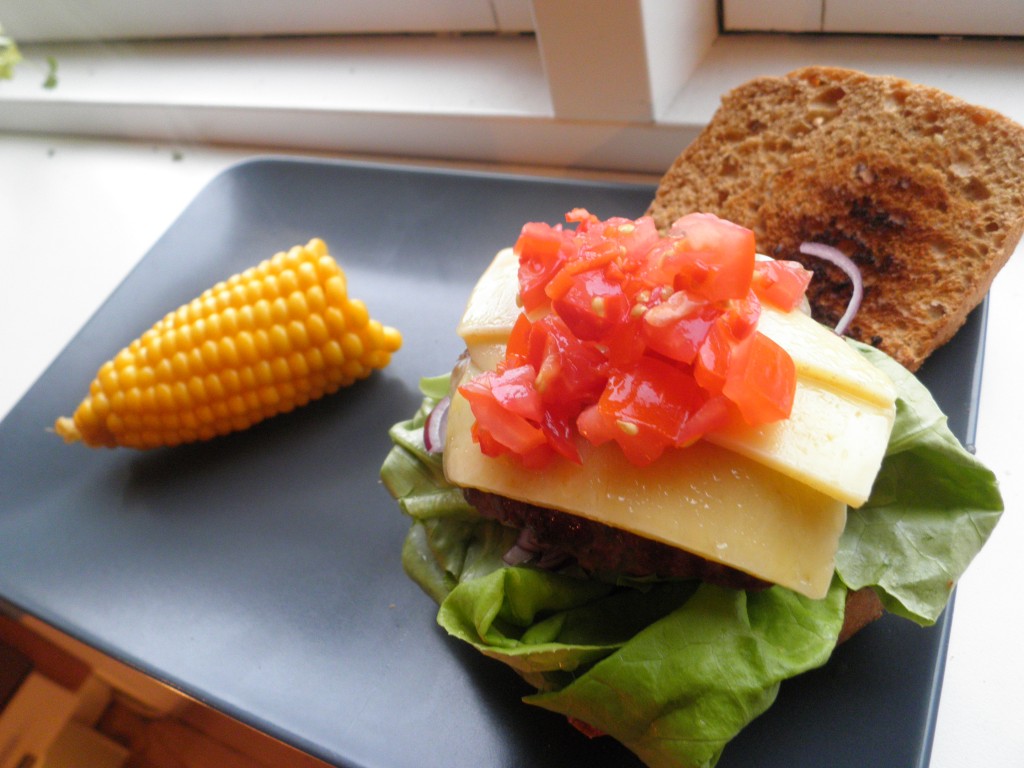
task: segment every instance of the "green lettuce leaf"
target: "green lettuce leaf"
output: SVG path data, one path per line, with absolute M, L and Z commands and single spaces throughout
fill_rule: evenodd
M 529 702 L 578 719 L 616 738 L 653 768 L 715 765 L 729 740 L 774 702 L 781 682 L 825 663 L 834 649 L 843 620 L 846 590 L 836 579 L 824 600 L 811 600 L 778 586 L 756 594 L 703 584 L 675 611 L 645 628 L 617 651 L 557 692 L 543 693 L 527 698 Z
M 382 480 L 412 521 L 402 552 L 403 568 L 439 604 L 438 621 L 449 633 L 513 668 L 539 691 L 525 700 L 614 736 L 652 766 L 714 766 L 727 742 L 774 701 L 781 681 L 825 663 L 833 651 L 842 624 L 848 588 L 873 587 L 889 610 L 925 625 L 934 622 L 947 603 L 951 587 L 991 532 L 1002 506 L 994 476 L 957 442 L 927 390 L 899 365 L 868 347 L 861 351 L 893 378 L 899 391 L 896 425 L 872 498 L 860 510 L 852 510 L 837 558 L 837 575 L 826 598 L 814 601 L 778 586 L 755 594 L 688 582 L 612 583 L 506 565 L 501 557 L 515 541 L 515 533 L 492 521 L 482 519 L 444 479 L 440 457 L 426 453 L 421 433 L 427 413 L 447 390 L 447 377 L 423 381 L 424 404 L 414 417 L 390 430 L 394 446 L 382 468 Z
M 541 692 L 525 701 L 586 723 L 620 741 L 651 766 L 713 766 L 733 736 L 774 702 L 781 681 L 824 663 L 832 653 L 842 621 L 846 590 L 837 579 L 825 600 L 813 601 L 779 587 L 755 594 L 689 582 L 664 582 L 641 591 L 521 568 L 503 568 L 477 580 L 461 582 L 440 605 L 439 623 L 453 635 L 473 645 L 484 654 L 508 664 Z
M 964 448 L 948 428 L 947 421 L 927 389 L 908 371 L 877 349 L 852 342 L 870 361 L 889 375 L 898 388 L 897 414 L 886 457 L 866 505 L 850 511 L 836 559 L 837 572 L 850 589 L 873 586 L 887 610 L 926 626 L 935 623 L 948 603 L 953 587 L 992 533 L 1004 507 L 994 474 Z

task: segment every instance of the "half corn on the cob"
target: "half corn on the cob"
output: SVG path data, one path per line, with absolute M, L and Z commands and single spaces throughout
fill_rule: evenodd
M 303 246 L 296 246 L 214 286 L 191 302 L 170 313 L 100 368 L 85 398 L 70 417 L 58 418 L 54 430 L 68 442 L 81 441 L 90 446 L 149 448 L 203 440 L 242 429 L 338 390 L 387 365 L 402 341 L 400 332 L 369 317 L 365 304 L 348 296 L 345 274 L 319 238 Z

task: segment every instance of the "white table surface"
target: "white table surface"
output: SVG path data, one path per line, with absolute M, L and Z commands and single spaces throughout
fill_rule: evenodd
M 189 147 L 5 134 L 0 133 L 0 361 L 0 418 L 9 411 L 113 289 L 198 192 L 217 173 L 254 152 L 227 148 Z M 977 432 L 977 453 L 999 476 L 1007 510 L 993 537 L 959 585 L 931 766 L 937 768 L 1024 766 L 1024 654 L 1020 650 L 1024 621 L 1013 590 L 1024 578 L 1024 460 L 1020 442 L 1024 432 L 1024 406 L 1020 393 L 1024 370 L 1019 331 L 1024 295 L 1024 246 L 997 279 L 991 293 L 980 417 Z

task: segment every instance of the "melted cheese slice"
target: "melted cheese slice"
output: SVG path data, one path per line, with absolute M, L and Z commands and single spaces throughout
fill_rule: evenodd
M 861 506 L 869 496 L 887 446 L 894 419 L 894 409 L 861 400 L 845 392 L 832 390 L 813 380 L 799 376 L 790 418 L 755 428 L 743 428 L 717 432 L 705 436 L 706 440 L 769 467 L 855 508 Z
M 867 500 L 886 449 L 895 414 L 895 387 L 885 374 L 873 366 L 843 340 L 801 312 L 787 313 L 765 306 L 758 328 L 788 351 L 797 369 L 797 389 L 791 418 L 754 429 L 739 429 L 707 436 L 707 440 L 786 475 L 851 506 L 858 507 Z M 482 370 L 493 369 L 502 356 L 504 345 L 521 310 L 517 303 L 518 259 L 510 248 L 500 251 L 474 287 L 458 329 L 476 366 Z
M 469 433 L 473 418 L 467 400 L 456 394 L 449 410 L 444 465 L 446 475 L 451 482 L 578 515 L 646 537 L 730 566 L 814 598 L 825 596 L 833 575 L 835 554 L 846 519 L 846 505 L 756 462 L 702 441 L 684 451 L 669 451 L 651 465 L 638 470 L 613 443 L 595 448 L 581 441 L 582 466 L 558 459 L 542 471 L 530 470 L 505 457 L 491 458 L 483 455 Z
M 505 344 L 521 310 L 518 301 L 518 274 L 519 260 L 511 247 L 500 250 L 478 280 L 471 293 L 457 331 L 469 347 L 496 343 Z
M 896 387 L 886 374 L 869 362 L 838 335 L 800 311 L 784 312 L 764 304 L 757 329 L 788 351 L 802 380 L 813 380 L 832 390 L 886 409 L 895 408 Z

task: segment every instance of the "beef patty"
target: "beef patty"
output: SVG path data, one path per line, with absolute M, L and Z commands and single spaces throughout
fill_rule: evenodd
M 640 578 L 655 576 L 660 578 L 693 579 L 736 589 L 755 590 L 767 588 L 770 584 L 738 570 L 635 534 L 561 511 L 538 506 L 466 487 L 463 492 L 466 499 L 483 517 L 497 521 L 508 527 L 528 533 L 537 558 L 549 561 L 570 558 L 583 570 L 592 573 L 615 573 Z

